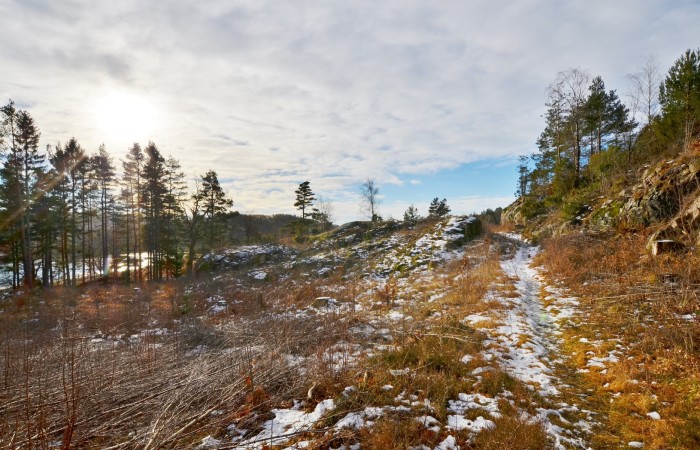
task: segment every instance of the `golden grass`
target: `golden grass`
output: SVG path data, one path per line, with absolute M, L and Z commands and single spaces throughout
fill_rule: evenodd
M 700 282 L 700 258 L 697 254 L 665 255 L 659 259 L 646 256 L 645 245 L 648 233 L 621 235 L 578 235 L 550 239 L 543 244 L 544 250 L 537 261 L 545 266 L 550 277 L 563 281 L 573 294 L 581 297 L 582 323 L 579 327 L 564 329 L 564 349 L 575 366 L 591 371 L 581 375 L 584 383 L 589 383 L 593 388 L 592 402 L 598 405 L 604 428 L 591 441 L 594 448 L 618 448 L 630 441 L 644 441 L 645 448 L 658 449 L 668 448 L 695 449 L 700 441 L 700 430 L 698 426 L 700 363 L 700 326 L 697 321 L 677 319 L 680 314 L 698 313 L 700 309 L 696 287 Z M 623 346 L 619 363 L 606 363 L 607 372 L 586 366 L 591 357 L 604 357 L 619 344 Z M 663 281 L 671 274 L 678 284 L 670 286 Z M 651 412 L 658 412 L 662 420 L 654 420 L 646 415 Z M 579 342 L 583 336 L 590 342 Z

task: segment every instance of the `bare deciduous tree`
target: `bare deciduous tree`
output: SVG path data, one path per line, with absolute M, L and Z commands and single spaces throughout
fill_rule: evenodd
M 561 72 L 557 76 L 555 80 L 548 88 L 548 104 L 559 106 L 566 132 L 565 137 L 567 141 L 567 145 L 573 153 L 573 160 L 575 165 L 576 181 L 578 181 L 581 167 L 581 151 L 584 134 L 585 118 L 585 104 L 588 97 L 588 87 L 590 80 L 590 75 L 586 71 L 576 68 Z
M 362 204 L 362 208 L 372 222 L 382 221 L 378 213 L 378 206 L 380 202 L 379 195 L 379 187 L 374 179 L 368 178 L 361 186 Z
M 331 201 L 323 197 L 318 197 L 314 208 L 311 216 L 315 220 L 321 223 L 324 229 L 330 229 L 332 226 L 334 218 L 334 209 L 333 205 Z
M 628 74 L 627 77 L 630 81 L 630 91 L 628 95 L 630 99 L 630 107 L 633 117 L 639 113 L 643 114 L 645 118 L 644 125 L 649 125 L 659 109 L 659 88 L 661 81 L 658 62 L 654 56 L 650 55 L 638 71 L 633 74 Z

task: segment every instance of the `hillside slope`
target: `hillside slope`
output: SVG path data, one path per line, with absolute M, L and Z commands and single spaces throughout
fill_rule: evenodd
M 543 250 L 538 260 L 551 282 L 563 286 L 579 299 L 579 311 L 587 319 L 575 329 L 564 333 L 564 348 L 576 363 L 583 382 L 590 384 L 591 397 L 603 400 L 611 394 L 593 448 L 616 448 L 623 441 L 644 443 L 644 448 L 700 448 L 698 408 L 700 381 L 700 239 L 700 144 L 695 143 L 691 150 L 646 165 L 608 183 L 591 184 L 572 192 L 558 205 L 532 215 L 532 199 L 521 198 L 504 210 L 503 220 L 542 244 Z

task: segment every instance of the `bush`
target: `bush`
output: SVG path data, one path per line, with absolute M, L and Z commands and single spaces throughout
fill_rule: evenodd
M 523 217 L 529 220 L 546 213 L 547 209 L 544 201 L 540 199 L 532 197 L 525 197 L 521 209 L 521 213 Z
M 591 205 L 596 195 L 594 186 L 590 186 L 583 189 L 575 190 L 570 193 L 563 200 L 561 208 L 562 216 L 565 220 L 575 223 L 580 223 L 580 220 L 592 210 Z

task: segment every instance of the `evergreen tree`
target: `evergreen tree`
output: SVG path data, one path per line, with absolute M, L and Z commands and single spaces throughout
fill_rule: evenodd
M 225 213 L 233 206 L 233 200 L 227 197 L 219 183 L 217 173 L 210 169 L 205 175 L 201 177 L 201 202 L 202 212 L 205 219 L 208 223 L 209 235 L 209 244 L 210 248 L 214 248 L 216 226 Z
M 77 166 L 77 175 L 79 179 L 79 186 L 78 199 L 80 203 L 81 223 L 81 253 L 82 275 L 82 282 L 84 283 L 89 279 L 93 281 L 96 277 L 97 268 L 96 257 L 95 232 L 95 225 L 94 221 L 97 214 L 96 208 L 98 188 L 93 157 L 85 157 L 83 161 Z
M 2 229 L 2 237 L 8 248 L 12 264 L 12 287 L 16 288 L 22 283 L 21 274 L 22 255 L 21 228 L 18 218 L 22 207 L 20 176 L 22 167 L 15 141 L 17 126 L 18 111 L 14 108 L 14 103 L 11 101 L 1 108 L 2 117 L 1 126 L 2 146 L 3 164 L 0 168 L 0 177 L 2 181 L 0 185 L 1 193 L 0 198 L 2 209 L 2 220 L 5 225 Z
M 528 157 L 524 155 L 519 156 L 518 175 L 518 188 L 515 196 L 521 197 L 527 195 L 527 191 L 529 178 Z
M 49 159 L 55 179 L 52 184 L 56 203 L 55 207 L 56 211 L 56 219 L 58 230 L 58 243 L 60 259 L 58 263 L 59 270 L 62 274 L 63 283 L 70 286 L 70 256 L 69 249 L 70 221 L 70 186 L 67 174 L 69 172 L 66 154 L 62 145 L 59 142 L 55 147 L 54 151 L 49 150 Z
M 34 205 L 35 211 L 35 234 L 40 252 L 41 268 L 41 282 L 44 287 L 48 287 L 54 285 L 54 265 L 53 256 L 54 242 L 58 234 L 58 229 L 60 206 L 59 190 L 55 189 L 54 186 L 58 177 L 56 172 L 53 168 L 42 174 L 37 183 L 38 194 Z
M 403 220 L 407 226 L 414 226 L 421 218 L 416 207 L 412 203 L 404 213 Z
M 5 163 L 0 172 L 5 190 L 5 194 L 10 196 L 6 201 L 5 205 L 10 225 L 19 228 L 19 236 L 15 233 L 11 234 L 13 240 L 19 237 L 19 248 L 17 248 L 17 242 L 13 243 L 14 251 L 21 256 L 23 284 L 32 288 L 34 284 L 34 268 L 33 235 L 34 215 L 36 211 L 36 201 L 40 197 L 39 180 L 43 176 L 44 155 L 39 153 L 38 148 L 40 133 L 32 118 L 26 111 L 14 109 L 15 104 L 11 103 L 1 109 L 5 119 L 5 124 L 10 133 L 8 152 L 6 156 Z
M 306 210 L 312 206 L 315 199 L 314 194 L 311 189 L 309 181 L 305 181 L 300 184 L 297 190 L 295 190 L 296 198 L 294 205 L 294 207 L 302 212 L 302 221 L 306 221 Z
M 153 142 L 149 142 L 144 151 L 147 157 L 143 172 L 143 194 L 141 198 L 146 217 L 146 240 L 149 263 L 148 268 L 149 280 L 161 280 L 163 276 L 164 261 L 163 248 L 163 223 L 164 202 L 167 191 L 165 184 L 165 160 L 156 146 Z
M 188 255 L 186 265 L 186 274 L 192 277 L 194 264 L 196 248 L 199 241 L 203 233 L 204 219 L 203 212 L 204 194 L 202 190 L 202 186 L 199 179 L 195 179 L 195 191 L 191 196 L 189 204 L 185 207 L 185 225 L 188 242 Z
M 110 207 L 113 203 L 111 193 L 112 184 L 114 180 L 115 170 L 112 157 L 107 152 L 103 144 L 101 145 L 98 153 L 93 157 L 93 161 L 96 179 L 99 187 L 100 199 L 100 211 L 101 225 L 100 229 L 102 257 L 102 274 L 104 277 L 108 276 L 109 270 L 109 225 Z M 116 250 L 113 247 L 112 254 Z
M 63 160 L 60 166 L 69 183 L 70 201 L 69 208 L 71 213 L 70 224 L 69 228 L 71 237 L 71 271 L 72 277 L 69 281 L 74 287 L 77 283 L 76 273 L 77 265 L 78 211 L 83 216 L 81 209 L 82 204 L 80 201 L 84 178 L 82 174 L 88 163 L 85 152 L 75 139 L 71 138 L 64 148 Z M 84 242 L 84 234 L 81 238 L 81 242 Z
M 183 204 L 186 193 L 185 175 L 182 171 L 179 161 L 171 156 L 165 161 L 165 178 L 166 193 L 164 199 L 163 211 L 165 235 L 163 242 L 166 262 L 166 276 L 178 277 L 182 275 L 182 266 L 184 253 L 180 246 L 181 238 L 181 229 L 183 210 Z
M 680 128 L 684 149 L 688 149 L 691 142 L 698 132 L 700 121 L 700 50 L 688 50 L 672 66 L 660 87 L 659 97 L 666 127 L 672 130 Z
M 131 214 L 131 227 L 127 232 L 127 240 L 132 240 L 132 247 L 127 249 L 127 267 L 131 263 L 129 256 L 130 254 L 134 255 L 133 265 L 134 267 L 134 279 L 138 280 L 142 278 L 142 257 L 141 220 L 142 216 L 141 211 L 143 189 L 142 188 L 143 167 L 145 158 L 142 149 L 138 143 L 134 143 L 128 150 L 125 161 L 122 162 L 123 170 L 123 176 L 122 181 L 124 188 L 125 199 L 128 203 L 125 208 L 127 215 Z
M 432 201 L 429 207 L 429 217 L 434 218 L 441 218 L 447 216 L 451 210 L 447 204 L 445 198 L 439 200 L 436 196 Z
M 593 81 L 589 88 L 590 94 L 585 104 L 586 130 L 591 136 L 591 155 L 601 152 L 611 140 L 616 141 L 624 133 L 632 130 L 637 125 L 628 117 L 629 111 L 622 103 L 614 90 L 606 92 L 602 78 L 598 75 Z
M 131 253 L 132 249 L 131 244 L 132 237 L 131 228 L 131 222 L 133 222 L 133 207 L 132 209 L 134 194 L 129 187 L 123 187 L 120 192 L 119 197 L 124 213 L 124 228 L 126 255 L 126 280 L 129 284 L 132 280 L 132 275 L 131 270 L 132 264 Z

